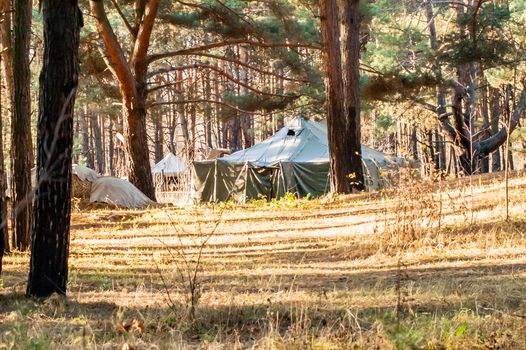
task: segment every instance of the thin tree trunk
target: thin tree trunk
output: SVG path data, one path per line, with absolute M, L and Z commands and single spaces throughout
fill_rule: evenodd
M 178 106 L 178 110 L 177 110 L 179 125 L 182 134 L 184 146 L 183 147 L 186 158 L 189 158 L 190 150 L 190 139 L 188 125 L 186 118 L 185 104 L 181 102 L 184 101 L 184 90 L 183 75 L 182 71 L 178 71 L 177 78 L 178 83 L 177 84 L 177 96 L 180 102 L 177 106 Z
M 82 111 L 80 114 L 79 122 L 81 141 L 81 152 L 84 159 L 87 167 L 93 169 L 94 165 L 93 158 L 90 149 L 89 127 L 88 116 L 89 116 L 89 112 L 86 105 L 82 107 Z
M 207 147 L 211 148 L 213 147 L 212 140 L 212 108 L 209 104 L 204 107 L 204 119 L 205 141 Z M 210 76 L 210 72 L 204 75 L 204 97 L 207 101 L 211 99 L 211 91 Z
M 96 171 L 103 175 L 105 166 L 104 162 L 104 158 L 102 140 L 101 130 L 98 118 L 98 113 L 92 111 L 91 115 L 92 127 L 92 132 L 94 143 L 95 154 L 96 166 Z
M 483 130 L 481 134 L 482 138 L 486 138 L 491 135 L 490 126 L 488 102 L 488 88 L 485 86 L 481 88 L 482 92 L 481 101 L 481 112 L 483 124 L 482 126 Z M 489 161 L 489 155 L 484 155 L 481 160 L 481 173 L 488 173 L 490 168 Z
M 154 126 L 154 147 L 155 163 L 157 163 L 162 160 L 163 156 L 163 140 L 162 121 L 162 117 L 163 116 L 159 115 L 153 120 Z
M 108 172 L 107 167 L 108 161 L 106 157 L 107 153 L 107 147 L 106 149 L 107 143 L 106 134 L 105 129 L 106 131 L 106 123 L 105 118 L 103 118 L 100 114 L 99 117 L 99 124 L 101 128 L 101 133 L 102 153 L 103 165 L 101 174 L 107 174 Z
M 73 115 L 76 91 L 78 87 L 80 27 L 82 23 L 82 14 L 75 0 L 66 1 L 58 0 L 41 0 L 44 25 L 44 44 L 43 65 L 40 78 L 39 113 L 38 131 L 37 187 L 35 200 L 29 277 L 27 291 L 28 296 L 47 297 L 54 293 L 65 294 L 67 285 L 71 199 L 71 176 L 73 136 Z
M 446 168 L 446 149 L 445 145 L 444 138 L 440 133 L 438 127 L 435 130 L 436 145 L 438 166 L 437 170 L 444 171 Z
M 247 114 L 242 114 L 240 117 L 240 124 L 243 149 L 251 147 L 251 139 L 249 133 L 251 115 Z M 240 95 L 245 96 L 249 93 L 248 89 L 248 72 L 244 67 L 240 66 L 238 69 L 238 79 L 242 82 L 247 85 L 247 86 L 240 86 Z M 248 56 L 247 47 L 244 45 L 239 45 L 239 60 L 244 63 L 248 63 Z
M 108 163 L 109 173 L 112 177 L 113 176 L 115 175 L 114 166 L 115 163 L 114 158 L 114 145 L 113 124 L 113 120 L 111 119 L 109 120 L 108 137 Z
M 499 131 L 500 116 L 501 112 L 500 105 L 500 93 L 499 89 L 495 88 L 491 88 L 491 98 L 490 102 L 491 116 L 491 134 L 494 135 L 498 133 Z M 500 150 L 498 149 L 491 154 L 492 160 L 492 172 L 496 172 L 501 170 L 501 163 Z

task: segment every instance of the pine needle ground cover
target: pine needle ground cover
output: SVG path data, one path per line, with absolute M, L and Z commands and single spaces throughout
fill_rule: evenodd
M 106 209 L 78 210 L 73 213 L 68 298 L 53 297 L 42 303 L 24 297 L 29 255 L 15 252 L 7 256 L 0 292 L 0 349 L 195 349 L 498 349 L 526 349 L 526 220 L 524 194 L 526 190 L 526 177 L 518 173 L 510 181 L 510 221 L 505 221 L 504 185 L 500 175 L 430 183 L 411 181 L 392 191 L 313 200 L 256 201 L 243 206 L 230 203 L 190 208 L 159 208 L 147 211 L 123 211 Z

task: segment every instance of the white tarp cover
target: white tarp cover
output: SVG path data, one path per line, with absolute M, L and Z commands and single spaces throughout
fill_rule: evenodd
M 170 152 L 159 162 L 152 167 L 152 174 L 163 174 L 167 176 L 174 176 L 185 172 L 187 169 L 186 165 L 183 160 L 180 159 Z
M 92 183 L 90 202 L 99 202 L 111 204 L 121 207 L 130 208 L 143 208 L 156 203 L 151 200 L 132 184 L 126 180 L 114 177 L 106 176 L 95 179 Z
M 78 164 L 73 164 L 72 169 L 72 173 L 77 176 L 82 181 L 91 183 L 90 203 L 98 202 L 110 204 L 126 208 L 143 208 L 148 206 L 157 205 L 132 184 L 128 181 L 123 179 L 107 176 L 100 175 L 94 170 Z M 33 187 L 36 186 L 36 166 L 32 170 L 32 175 Z
M 96 171 L 87 167 L 81 165 L 75 164 L 73 164 L 72 168 L 73 174 L 77 175 L 81 181 L 85 181 L 92 182 L 101 177 Z

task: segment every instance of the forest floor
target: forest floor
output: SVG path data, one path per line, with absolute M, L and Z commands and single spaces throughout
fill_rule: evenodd
M 73 213 L 68 294 L 66 299 L 56 296 L 42 303 L 24 297 L 29 257 L 27 253 L 12 253 L 5 259 L 5 271 L 0 288 L 0 348 L 147 349 L 186 348 L 233 349 L 526 349 L 526 176 L 517 173 L 510 179 L 509 206 L 510 218 L 506 222 L 504 182 L 500 173 L 496 176 L 475 176 L 467 179 L 430 183 L 407 180 L 404 186 L 394 190 L 308 201 L 304 200 L 258 201 L 245 205 L 200 206 L 189 208 L 160 208 L 144 211 L 75 208 Z M 193 293 L 195 312 L 190 311 Z

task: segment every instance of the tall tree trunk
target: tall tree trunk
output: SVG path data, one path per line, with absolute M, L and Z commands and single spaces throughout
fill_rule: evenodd
M 3 92 L 2 85 L 2 71 L 0 68 L 0 276 L 2 272 L 2 262 L 5 251 L 9 249 L 8 230 L 7 209 L 5 197 L 6 189 L 6 178 L 4 166 L 4 154 L 3 131 L 3 109 L 2 98 Z M 0 65 L 2 65 L 2 57 L 0 54 Z
M 13 56 L 14 83 L 13 90 L 12 140 L 17 140 L 11 145 L 12 159 L 12 172 L 14 181 L 13 192 L 13 206 L 14 232 L 16 239 L 16 247 L 22 250 L 27 249 L 30 243 L 31 215 L 32 210 L 28 196 L 31 191 L 31 170 L 33 162 L 31 132 L 31 96 L 30 92 L 31 78 L 29 55 L 31 19 L 32 15 L 32 0 L 27 0 L 15 0 L 13 31 L 14 35 Z
M 344 76 L 343 86 L 345 99 L 344 100 L 344 129 L 346 144 L 345 157 L 348 176 L 351 176 L 351 189 L 358 190 L 365 190 L 365 184 L 363 170 L 361 143 L 361 139 L 360 76 L 359 72 L 360 66 L 360 32 L 362 17 L 359 0 L 342 0 L 343 15 L 342 20 L 343 24 L 342 29 L 343 48 L 342 61 Z
M 331 190 L 340 193 L 350 193 L 354 189 L 361 190 L 365 187 L 361 154 L 360 107 L 359 72 L 359 32 L 361 21 L 361 16 L 359 12 L 359 0 L 344 1 L 338 6 L 337 0 L 320 0 L 320 8 L 322 33 L 324 44 L 327 74 L 326 81 L 326 89 L 328 101 L 328 110 L 327 121 L 330 157 L 331 185 Z M 340 23 L 343 31 L 343 35 L 340 35 Z
M 426 3 L 426 15 L 428 23 L 430 46 L 433 51 L 438 50 L 438 45 L 435 22 L 433 12 L 432 0 L 428 0 Z M 449 127 L 448 121 L 442 117 L 446 112 L 446 97 L 442 85 L 440 85 L 436 88 L 437 104 L 438 107 L 436 111 L 438 119 L 447 124 L 446 127 Z M 438 154 L 441 160 L 437 165 L 437 169 L 441 170 L 445 170 L 445 153 L 446 153 L 442 138 L 437 132 L 436 138 L 437 142 Z M 439 63 L 435 62 L 433 66 L 434 73 L 437 81 L 442 81 L 442 71 Z
M 41 0 L 44 25 L 44 44 L 43 65 L 40 78 L 39 113 L 38 130 L 37 187 L 35 200 L 29 277 L 27 291 L 28 296 L 47 297 L 54 293 L 65 294 L 67 285 L 71 198 L 71 158 L 73 142 L 73 116 L 75 97 L 77 89 L 79 69 L 79 57 L 78 53 L 82 15 L 76 0 Z

